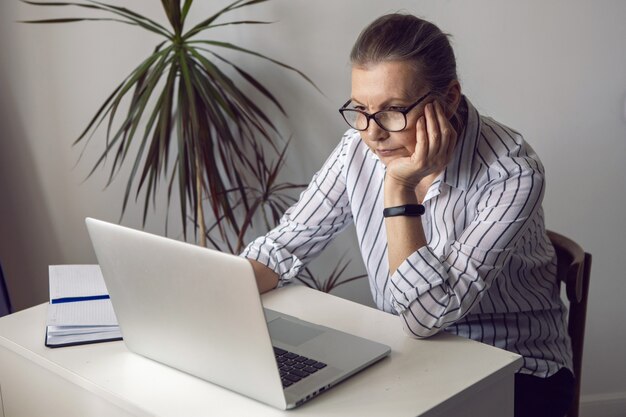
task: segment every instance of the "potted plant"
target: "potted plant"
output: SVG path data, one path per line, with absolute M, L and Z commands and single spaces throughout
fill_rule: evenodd
M 151 32 L 160 39 L 153 49 L 109 95 L 73 144 L 87 144 L 98 129 L 105 129 L 106 147 L 90 171 L 89 177 L 108 160 L 112 160 L 107 186 L 124 163 L 131 163 L 132 167 L 126 186 L 122 207 L 122 217 L 133 193 L 136 201 L 143 191 L 143 218 L 144 224 L 157 190 L 166 184 L 168 207 L 172 200 L 174 183 L 179 187 L 177 197 L 185 238 L 190 225 L 202 246 L 211 245 L 221 250 L 236 253 L 243 249 L 246 235 L 257 220 L 267 230 L 275 225 L 286 208 L 295 201 L 292 193 L 303 186 L 279 180 L 279 173 L 284 164 L 287 145 L 278 143 L 279 133 L 267 113 L 239 87 L 242 82 L 258 92 L 269 103 L 285 115 L 284 109 L 272 93 L 251 74 L 221 54 L 226 50 L 252 55 L 294 72 L 313 85 L 312 81 L 298 70 L 254 51 L 209 36 L 212 29 L 228 25 L 258 25 L 270 23 L 256 20 L 224 20 L 229 12 L 261 3 L 269 0 L 237 0 L 190 28 L 186 26 L 193 0 L 161 0 L 169 25 L 165 26 L 131 9 L 94 0 L 79 0 L 72 2 L 41 2 L 22 0 L 30 5 L 48 7 L 69 7 L 98 12 L 103 16 L 71 17 L 24 21 L 25 23 L 48 24 L 90 21 L 112 21 L 137 27 Z M 339 277 L 345 268 L 338 265 L 326 285 L 317 281 L 308 269 L 303 282 L 307 285 L 328 291 L 344 282 Z M 230 77 L 224 67 L 238 75 L 237 81 Z M 205 215 L 205 202 L 211 214 L 210 224 Z M 137 153 L 128 152 L 134 143 Z

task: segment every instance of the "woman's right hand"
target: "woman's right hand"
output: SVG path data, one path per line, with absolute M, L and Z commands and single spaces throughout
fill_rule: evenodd
M 260 293 L 264 293 L 274 289 L 278 286 L 279 276 L 273 270 L 269 268 L 265 265 L 255 260 L 247 258 L 252 266 L 255 276 L 257 283 L 258 288 Z

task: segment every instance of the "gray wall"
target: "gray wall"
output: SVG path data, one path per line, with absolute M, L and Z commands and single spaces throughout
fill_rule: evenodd
M 298 67 L 308 74 L 326 94 L 322 96 L 295 76 L 255 59 L 243 57 L 239 61 L 265 82 L 289 110 L 289 119 L 276 119 L 285 136 L 294 135 L 286 173 L 295 181 L 306 182 L 334 146 L 345 128 L 336 110 L 350 94 L 348 52 L 359 30 L 376 16 L 389 11 L 406 10 L 428 18 L 452 35 L 464 91 L 481 111 L 521 131 L 543 159 L 549 177 L 545 206 L 548 227 L 570 236 L 594 255 L 584 368 L 583 392 L 588 412 L 610 414 L 626 401 L 626 311 L 623 263 L 626 244 L 626 225 L 622 213 L 626 203 L 626 108 L 626 1 L 452 1 L 274 0 L 237 16 L 277 21 L 272 26 L 227 28 L 215 34 Z M 81 149 L 69 146 L 109 92 L 154 45 L 156 39 L 133 28 L 104 23 L 45 26 L 21 25 L 15 21 L 57 14 L 14 1 L 0 4 L 0 126 L 0 255 L 15 306 L 21 309 L 47 300 L 47 264 L 96 262 L 82 222 L 85 216 L 118 221 L 125 176 L 105 190 L 106 172 L 98 172 L 88 181 L 82 182 L 99 149 L 102 136 L 96 136 L 81 162 L 76 164 Z M 349 234 L 336 243 L 332 252 L 353 255 L 352 273 L 363 270 Z M 341 295 L 366 303 L 371 302 L 364 281 L 340 290 Z M 226 3 L 222 0 L 195 4 L 191 11 L 197 20 Z M 145 0 L 132 6 L 163 22 L 159 2 Z M 163 203 L 146 225 L 148 230 L 163 234 Z M 140 206 L 132 206 L 122 223 L 135 227 L 140 226 Z M 337 258 L 329 254 L 316 263 L 320 270 L 330 269 Z

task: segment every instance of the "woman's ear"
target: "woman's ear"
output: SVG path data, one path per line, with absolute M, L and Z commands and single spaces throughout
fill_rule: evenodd
M 453 80 L 449 85 L 445 97 L 445 111 L 448 118 L 452 117 L 456 112 L 461 100 L 462 95 L 460 83 L 456 80 Z

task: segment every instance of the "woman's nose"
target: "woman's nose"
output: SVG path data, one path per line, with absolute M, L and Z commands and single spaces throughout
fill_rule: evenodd
M 387 139 L 389 136 L 389 132 L 381 128 L 373 118 L 369 123 L 368 129 L 366 130 L 369 141 L 381 141 Z

